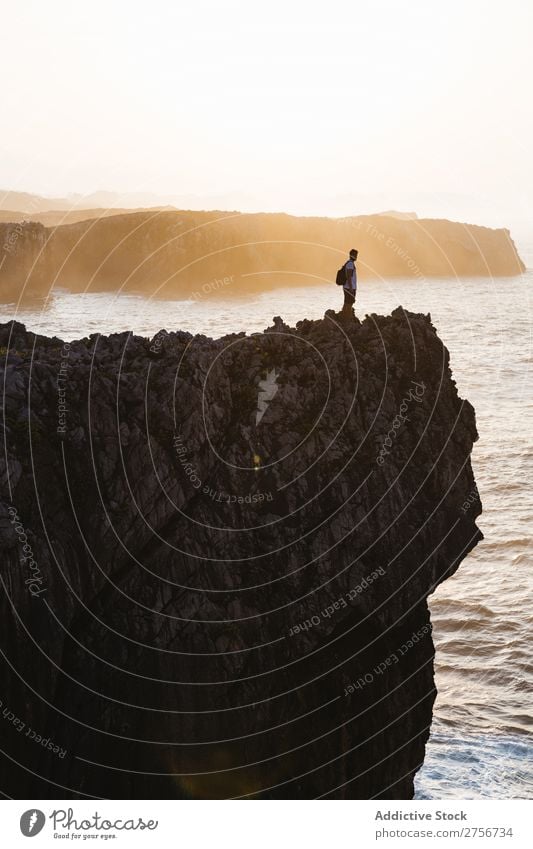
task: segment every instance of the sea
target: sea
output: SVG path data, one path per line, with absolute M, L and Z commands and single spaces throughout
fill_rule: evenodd
M 485 538 L 462 563 L 457 573 L 438 588 L 430 600 L 436 650 L 437 701 L 425 761 L 416 778 L 416 799 L 533 798 L 533 777 L 531 636 L 533 623 L 532 564 L 533 483 L 533 383 L 531 370 L 532 334 L 533 247 L 520 250 L 529 270 L 515 278 L 460 278 L 375 280 L 360 283 L 355 311 L 361 318 L 370 313 L 386 314 L 400 305 L 413 312 L 430 313 L 435 327 L 450 351 L 452 369 L 461 397 L 469 399 L 475 407 L 480 438 L 474 448 L 472 461 L 484 511 L 478 522 Z M 300 318 L 320 319 L 328 308 L 339 309 L 342 292 L 333 283 L 271 290 L 250 298 L 234 298 L 227 287 L 217 295 L 184 301 L 98 293 L 73 294 L 58 289 L 45 301 L 21 308 L 13 304 L 0 305 L 0 321 L 16 318 L 34 332 L 70 340 L 94 334 L 129 331 L 152 338 L 160 329 L 180 329 L 215 337 L 229 333 L 262 331 L 278 315 L 293 327 Z

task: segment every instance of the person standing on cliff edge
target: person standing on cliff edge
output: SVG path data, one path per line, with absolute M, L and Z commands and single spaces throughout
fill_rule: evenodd
M 358 251 L 352 248 L 349 253 L 349 260 L 343 265 L 345 278 L 343 283 L 344 301 L 342 312 L 345 315 L 353 315 L 353 311 L 357 290 L 357 274 L 356 263 L 358 256 Z

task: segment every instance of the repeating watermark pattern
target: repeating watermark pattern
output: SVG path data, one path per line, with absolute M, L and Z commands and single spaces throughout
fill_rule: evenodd
M 387 449 L 392 448 L 393 442 L 397 435 L 397 432 L 405 421 L 409 420 L 406 414 L 409 408 L 409 404 L 413 401 L 418 403 L 422 403 L 422 398 L 425 392 L 425 384 L 411 381 L 417 389 L 410 388 L 408 394 L 403 398 L 398 412 L 394 419 L 391 427 L 384 439 L 376 460 L 378 465 L 383 465 L 385 458 L 391 452 Z
M 323 619 L 329 619 L 336 612 L 349 606 L 349 602 L 354 600 L 375 581 L 381 576 L 385 575 L 386 570 L 381 566 L 362 579 L 358 584 L 318 613 L 292 627 L 289 632 L 289 636 L 294 636 L 302 632 L 305 632 L 320 624 Z
M 66 434 L 66 416 L 68 412 L 66 398 L 66 386 L 68 378 L 68 370 L 70 366 L 68 359 L 70 352 L 70 344 L 65 342 L 62 348 L 57 380 L 58 401 L 57 406 L 58 423 L 57 432 L 62 434 Z
M 11 523 L 18 537 L 19 542 L 22 547 L 21 563 L 29 569 L 30 575 L 26 578 L 24 582 L 33 597 L 39 597 L 48 590 L 44 584 L 44 578 L 37 563 L 34 558 L 33 550 L 28 540 L 28 536 L 15 507 L 11 506 L 8 509 Z
M 193 488 L 201 492 L 212 500 L 220 503 L 245 505 L 246 504 L 250 505 L 265 502 L 272 502 L 274 497 L 272 491 L 250 492 L 243 494 L 228 493 L 211 487 L 207 484 L 204 484 L 197 469 L 188 458 L 188 452 L 181 434 L 175 434 L 173 441 L 174 449 L 181 467 L 188 478 Z
M 211 281 L 204 283 L 201 288 L 201 291 L 196 291 L 191 294 L 191 300 L 197 301 L 232 284 L 235 278 L 235 275 L 230 275 L 222 278 L 215 278 Z
M 150 351 L 156 354 L 160 353 L 164 341 L 168 334 L 166 330 L 162 329 L 157 333 L 150 346 Z
M 402 248 L 400 244 L 391 236 L 389 236 L 377 227 L 374 222 L 364 221 L 359 220 L 355 221 L 349 217 L 337 219 L 339 223 L 350 224 L 352 228 L 364 232 L 371 237 L 382 244 L 406 264 L 413 276 L 421 280 L 425 280 L 425 276 L 414 259 L 410 255 L 406 249 Z
M 259 388 L 257 404 L 256 419 L 256 426 L 260 423 L 270 403 L 277 393 L 279 388 L 276 382 L 280 373 L 275 368 L 268 371 L 265 379 L 259 381 Z
M 22 221 L 11 226 L 7 231 L 4 240 L 3 247 L 3 251 L 8 254 L 15 254 L 17 244 L 20 237 L 24 231 L 24 226 L 29 222 L 23 219 Z
M 32 221 L 30 217 L 10 226 L 6 233 L 3 246 L 4 253 L 12 255 L 16 253 L 19 240 L 23 234 L 26 227 L 31 227 Z M 40 211 L 40 205 L 36 197 L 32 197 L 29 202 L 27 211 L 30 215 L 35 212 L 36 216 Z
M 461 510 L 463 514 L 466 514 L 473 504 L 479 502 L 480 497 L 479 492 L 475 484 L 474 486 L 461 506 Z
M 202 493 L 206 495 L 214 501 L 221 503 L 234 504 L 254 504 L 266 501 L 273 502 L 273 493 L 269 491 L 250 493 L 244 496 L 240 495 L 230 494 L 213 489 L 206 485 L 202 488 Z
M 197 470 L 188 459 L 188 453 L 181 434 L 175 434 L 173 440 L 174 450 L 182 469 L 188 478 L 192 486 L 196 489 L 200 489 L 202 486 L 202 481 L 197 472 Z
M 345 696 L 353 694 L 356 690 L 360 691 L 370 684 L 372 684 L 377 676 L 381 675 L 394 665 L 399 664 L 400 658 L 421 641 L 432 629 L 431 625 L 427 624 L 412 634 L 410 638 L 381 662 L 374 667 L 372 671 L 368 671 L 354 682 L 347 685 L 344 691 Z
M 54 742 L 50 737 L 44 737 L 32 728 L 4 704 L 0 698 L 0 708 L 2 708 L 2 717 L 7 723 L 12 725 L 15 730 L 19 733 L 24 732 L 24 736 L 62 759 L 66 756 L 67 750 Z

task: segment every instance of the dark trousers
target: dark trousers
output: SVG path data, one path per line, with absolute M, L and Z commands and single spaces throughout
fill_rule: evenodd
M 347 312 L 354 308 L 355 301 L 355 292 L 352 290 L 348 290 L 344 287 L 344 298 L 343 311 Z

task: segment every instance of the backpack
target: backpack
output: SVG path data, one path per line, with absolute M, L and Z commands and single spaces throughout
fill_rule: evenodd
M 336 278 L 336 285 L 343 286 L 346 282 L 346 263 L 337 271 Z

